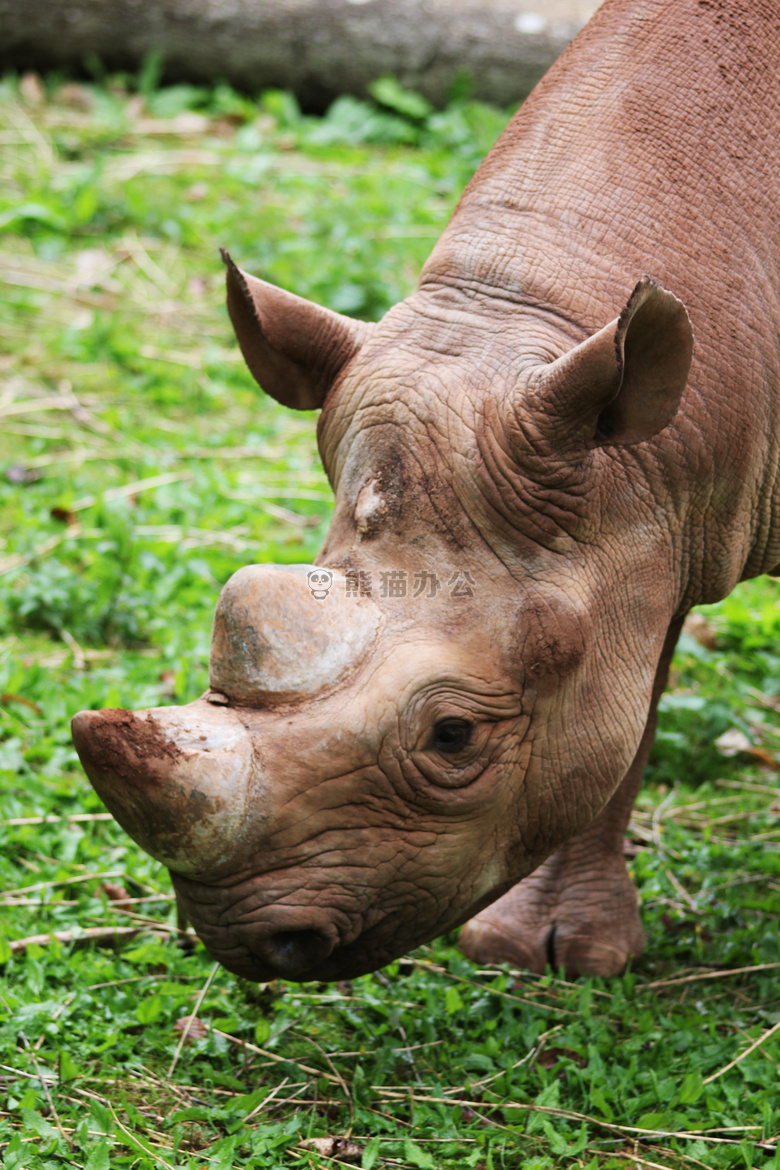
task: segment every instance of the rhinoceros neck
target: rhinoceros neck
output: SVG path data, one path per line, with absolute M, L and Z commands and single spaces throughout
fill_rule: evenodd
M 729 288 L 732 300 L 745 294 L 734 286 L 735 265 L 751 275 L 747 291 L 759 305 L 762 281 L 777 279 L 776 193 L 780 176 L 780 111 L 776 80 L 780 73 L 780 30 L 775 3 L 736 4 L 729 13 L 691 0 L 608 0 L 525 102 L 467 186 L 448 227 L 425 268 L 423 278 L 452 276 L 557 307 L 587 327 L 600 327 L 599 313 L 619 311 L 635 282 L 647 271 L 685 301 L 693 318 L 701 303 L 709 311 Z M 708 323 L 701 312 L 696 334 Z
M 528 99 L 472 179 L 422 274 L 421 289 L 454 283 L 485 299 L 508 300 L 591 334 L 616 316 L 636 281 L 648 272 L 686 304 L 694 329 L 694 359 L 680 414 L 652 443 L 618 458 L 632 475 L 650 476 L 650 489 L 675 523 L 674 543 L 685 550 L 680 591 L 685 605 L 724 596 L 740 578 L 768 570 L 780 562 L 780 374 L 776 322 L 780 304 L 776 194 L 780 186 L 780 109 L 775 81 L 780 72 L 780 28 L 774 3 L 736 4 L 729 11 L 688 0 L 609 0 Z

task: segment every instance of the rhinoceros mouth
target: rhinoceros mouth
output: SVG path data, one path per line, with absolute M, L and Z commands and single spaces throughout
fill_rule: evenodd
M 235 894 L 228 886 L 210 886 L 172 871 L 171 875 L 181 908 L 213 958 L 233 974 L 257 982 L 268 982 L 278 978 L 299 982 L 336 980 L 355 977 L 384 965 L 415 944 L 416 940 L 403 937 L 399 922 L 397 935 L 384 911 L 367 909 L 363 914 L 347 915 L 337 909 L 320 904 L 290 905 L 280 901 L 268 905 L 253 919 L 236 920 L 228 900 Z
M 212 957 L 233 974 L 253 982 L 264 983 L 280 978 L 295 982 L 331 982 L 358 977 L 381 968 L 408 950 L 408 946 L 403 944 L 397 949 L 387 946 L 371 947 L 369 938 L 361 936 L 349 945 L 332 947 L 327 937 L 315 931 L 278 932 L 273 938 L 271 956 L 267 957 L 255 950 L 242 945 L 234 949 L 224 949 L 197 931 Z

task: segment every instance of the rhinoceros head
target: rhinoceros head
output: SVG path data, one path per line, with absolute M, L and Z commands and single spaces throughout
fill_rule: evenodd
M 317 566 L 249 566 L 228 581 L 216 607 L 210 661 L 210 692 L 187 707 L 137 711 L 84 711 L 73 719 L 74 740 L 87 773 L 108 807 L 136 840 L 170 869 L 179 899 L 209 950 L 228 968 L 248 978 L 333 979 L 362 973 L 459 924 L 499 895 L 596 816 L 634 758 L 647 714 L 653 677 L 674 600 L 659 579 L 674 550 L 654 520 L 652 499 L 627 502 L 628 480 L 614 473 L 617 451 L 651 436 L 673 417 L 691 362 L 690 326 L 681 303 L 650 280 L 640 283 L 618 319 L 580 340 L 538 314 L 476 301 L 444 283 L 424 288 L 375 326 L 351 322 L 245 275 L 228 262 L 229 309 L 248 365 L 267 392 L 293 408 L 321 408 L 320 449 L 337 497 L 333 524 Z M 627 543 L 624 518 L 629 511 L 635 526 Z

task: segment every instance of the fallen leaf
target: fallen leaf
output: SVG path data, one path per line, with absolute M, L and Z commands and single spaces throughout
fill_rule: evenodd
M 205 1038 L 208 1034 L 208 1029 L 198 1017 L 188 1016 L 180 1018 L 174 1022 L 173 1030 L 179 1034 L 187 1032 L 185 1044 L 191 1043 L 197 1040 Z
M 131 897 L 125 888 L 116 884 L 108 882 L 102 882 L 101 888 L 109 900 L 114 901 L 126 901 Z
M 69 525 L 73 525 L 77 523 L 77 515 L 64 507 L 55 506 L 50 509 L 50 515 L 52 519 L 65 523 Z
M 731 728 L 715 740 L 715 745 L 724 757 L 733 757 L 740 753 L 747 754 L 764 766 L 772 770 L 778 770 L 780 764 L 775 756 L 764 748 L 753 744 L 743 732 L 736 728 Z
M 719 752 L 726 757 L 732 757 L 741 752 L 750 752 L 753 746 L 745 734 L 740 730 L 736 728 L 730 728 L 715 740 L 715 745 Z
M 357 1162 L 362 1156 L 363 1149 L 347 1138 L 331 1137 L 303 1139 L 299 1144 L 303 1148 L 313 1150 L 324 1157 L 337 1158 L 343 1161 L 351 1162 Z

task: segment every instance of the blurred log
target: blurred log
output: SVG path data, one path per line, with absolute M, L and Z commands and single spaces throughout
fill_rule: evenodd
M 225 79 L 238 89 L 255 93 L 270 86 L 294 90 L 305 110 L 319 111 L 341 92 L 364 96 L 367 85 L 381 75 L 394 74 L 404 86 L 421 92 L 437 106 L 443 105 L 459 72 L 471 75 L 474 97 L 506 106 L 523 98 L 598 6 L 599 0 L 153 0 L 0 0 L 0 68 L 21 70 L 57 67 L 83 71 L 85 59 L 95 54 L 109 70 L 137 70 L 147 52 L 159 49 L 165 61 L 164 79 L 206 83 Z

